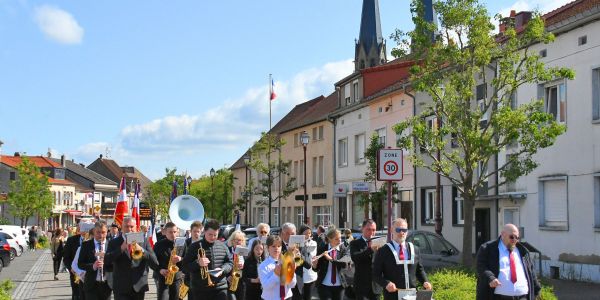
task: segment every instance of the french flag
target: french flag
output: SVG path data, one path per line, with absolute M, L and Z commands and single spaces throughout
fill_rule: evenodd
M 271 101 L 275 99 L 277 95 L 276 94 L 274 91 L 274 82 L 272 78 L 271 80 L 270 97 L 270 99 Z
M 140 229 L 140 220 L 139 205 L 140 207 L 139 200 L 140 185 L 139 180 L 137 184 L 136 184 L 134 200 L 132 204 L 132 210 L 131 214 L 132 216 L 136 221 L 136 226 L 138 232 Z
M 122 222 L 125 215 L 128 211 L 127 201 L 126 182 L 125 177 L 122 177 L 120 185 L 118 200 L 115 211 L 114 216 L 114 220 L 115 222 L 119 227 L 122 226 Z
M 146 239 L 147 238 L 150 245 L 152 249 L 157 241 L 157 237 L 155 228 L 155 224 L 154 211 L 152 208 L 151 220 L 151 224 L 150 229 L 147 233 Z

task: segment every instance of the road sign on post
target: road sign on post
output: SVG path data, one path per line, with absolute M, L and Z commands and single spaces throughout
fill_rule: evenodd
M 403 178 L 403 153 L 401 149 L 381 149 L 378 151 L 377 162 L 377 180 L 382 181 L 401 181 Z
M 388 241 L 392 239 L 392 212 L 391 214 L 392 206 L 392 181 L 401 181 L 403 178 L 403 154 L 401 149 L 379 149 L 377 157 L 377 180 L 382 181 L 387 181 L 387 188 L 388 226 L 388 236 L 387 234 Z

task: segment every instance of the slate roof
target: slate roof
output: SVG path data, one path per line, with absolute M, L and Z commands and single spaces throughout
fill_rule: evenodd
M 558 23 L 565 20 L 578 14 L 583 13 L 597 6 L 600 6 L 600 0 L 578 0 L 569 3 L 558 8 L 543 15 L 542 17 L 545 21 L 545 25 L 548 26 Z
M 67 169 L 97 184 L 110 185 L 117 185 L 117 183 L 107 178 L 96 172 L 85 167 L 85 165 L 76 163 L 70 160 L 65 160 L 65 164 Z M 52 158 L 51 160 L 59 164 L 61 163 L 61 159 Z

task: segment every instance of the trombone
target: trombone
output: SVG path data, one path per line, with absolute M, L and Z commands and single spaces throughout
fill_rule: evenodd
M 210 272 L 209 274 L 208 266 L 203 266 L 205 267 L 200 267 L 201 277 L 203 280 L 207 280 L 207 285 L 208 287 L 212 287 L 215 285 L 214 284 L 211 279 Z M 198 260 L 199 260 L 206 257 L 205 250 L 202 248 L 201 247 L 198 251 Z

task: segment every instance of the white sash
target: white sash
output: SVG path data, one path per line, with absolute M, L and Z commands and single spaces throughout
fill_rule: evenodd
M 410 296 L 416 296 L 416 289 L 409 288 L 409 283 L 408 264 L 414 264 L 414 246 L 411 242 L 406 242 L 410 251 L 410 258 L 407 260 L 399 260 L 398 253 L 391 242 L 386 244 L 393 254 L 394 258 L 396 261 L 396 265 L 403 265 L 405 284 L 405 289 L 398 289 L 397 295 L 399 300 L 408 299 L 414 299 Z M 401 244 L 400 247 L 401 249 Z

